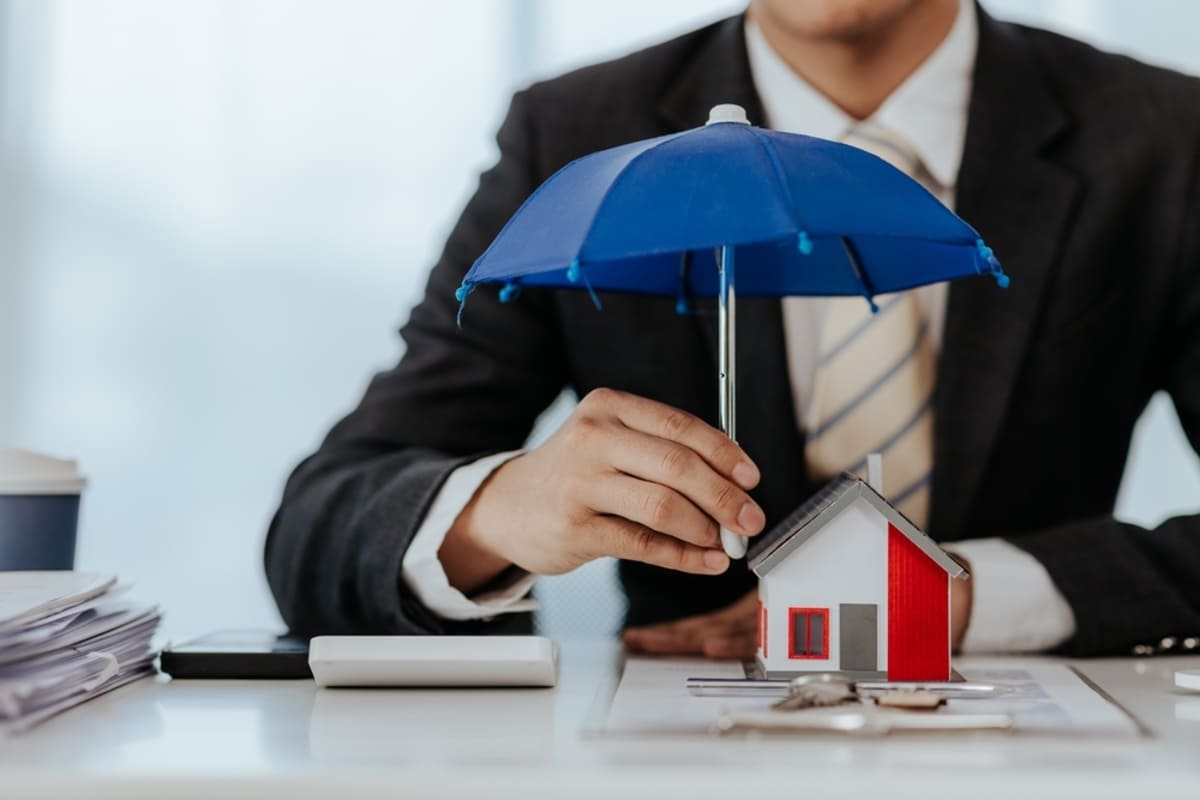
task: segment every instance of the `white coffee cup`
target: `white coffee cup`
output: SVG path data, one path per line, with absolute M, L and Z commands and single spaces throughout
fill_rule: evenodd
M 73 570 L 81 493 L 87 484 L 75 461 L 60 459 L 24 450 L 0 448 L 0 570 Z

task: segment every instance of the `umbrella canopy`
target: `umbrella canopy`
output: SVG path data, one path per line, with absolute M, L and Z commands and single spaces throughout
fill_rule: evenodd
M 596 290 L 689 297 L 718 295 L 721 286 L 713 250 L 727 245 L 736 249 L 737 293 L 744 296 L 875 295 L 987 272 L 1006 283 L 1000 265 L 975 231 L 911 178 L 878 157 L 854 147 L 822 139 L 724 122 L 597 152 L 563 166 L 529 197 L 466 275 L 459 300 L 479 283 L 507 284 L 502 300 L 514 296 L 519 286 L 586 286 Z
M 704 127 L 604 150 L 573 161 L 551 176 L 527 199 L 469 271 L 456 293 L 461 305 L 480 283 L 501 283 L 500 300 L 514 300 L 522 286 L 584 287 L 599 308 L 596 290 L 675 296 L 677 312 L 686 313 L 692 296 L 717 296 L 719 413 L 721 429 L 735 441 L 735 296 L 863 295 L 875 311 L 874 296 L 972 275 L 991 273 L 1002 287 L 1009 282 L 996 258 L 975 231 L 914 180 L 879 157 L 842 143 L 750 127 L 740 106 L 716 106 Z M 726 552 L 735 559 L 745 554 L 745 539 L 723 528 L 720 535 Z

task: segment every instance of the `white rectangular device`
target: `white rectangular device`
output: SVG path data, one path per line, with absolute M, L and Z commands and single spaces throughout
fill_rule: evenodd
M 558 652 L 554 642 L 544 637 L 530 636 L 318 636 L 310 641 L 309 664 L 316 683 L 324 687 L 551 687 L 556 684 L 558 673 Z

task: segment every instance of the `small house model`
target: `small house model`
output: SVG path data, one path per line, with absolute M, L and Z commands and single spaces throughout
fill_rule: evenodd
M 803 673 L 839 671 L 859 679 L 884 679 L 892 681 L 945 681 L 950 679 L 950 579 L 967 577 L 966 570 L 866 482 L 845 473 L 826 486 L 778 526 L 752 543 L 748 565 L 759 578 L 758 665 L 765 677 L 792 677 Z

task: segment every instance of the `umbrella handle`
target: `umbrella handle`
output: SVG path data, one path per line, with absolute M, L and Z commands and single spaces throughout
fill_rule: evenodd
M 736 294 L 734 287 L 734 255 L 732 246 L 721 246 L 716 253 L 720 284 L 720 295 L 718 299 L 719 397 L 719 420 L 722 431 L 736 442 L 736 423 L 735 401 L 736 395 L 735 348 L 735 316 Z M 744 558 L 748 547 L 746 538 L 722 526 L 720 536 L 724 552 L 733 560 Z
M 722 527 L 720 533 L 720 537 L 723 549 L 728 556 L 732 559 L 739 559 L 745 556 L 748 548 L 748 540 L 743 536 L 735 533 L 726 528 Z

